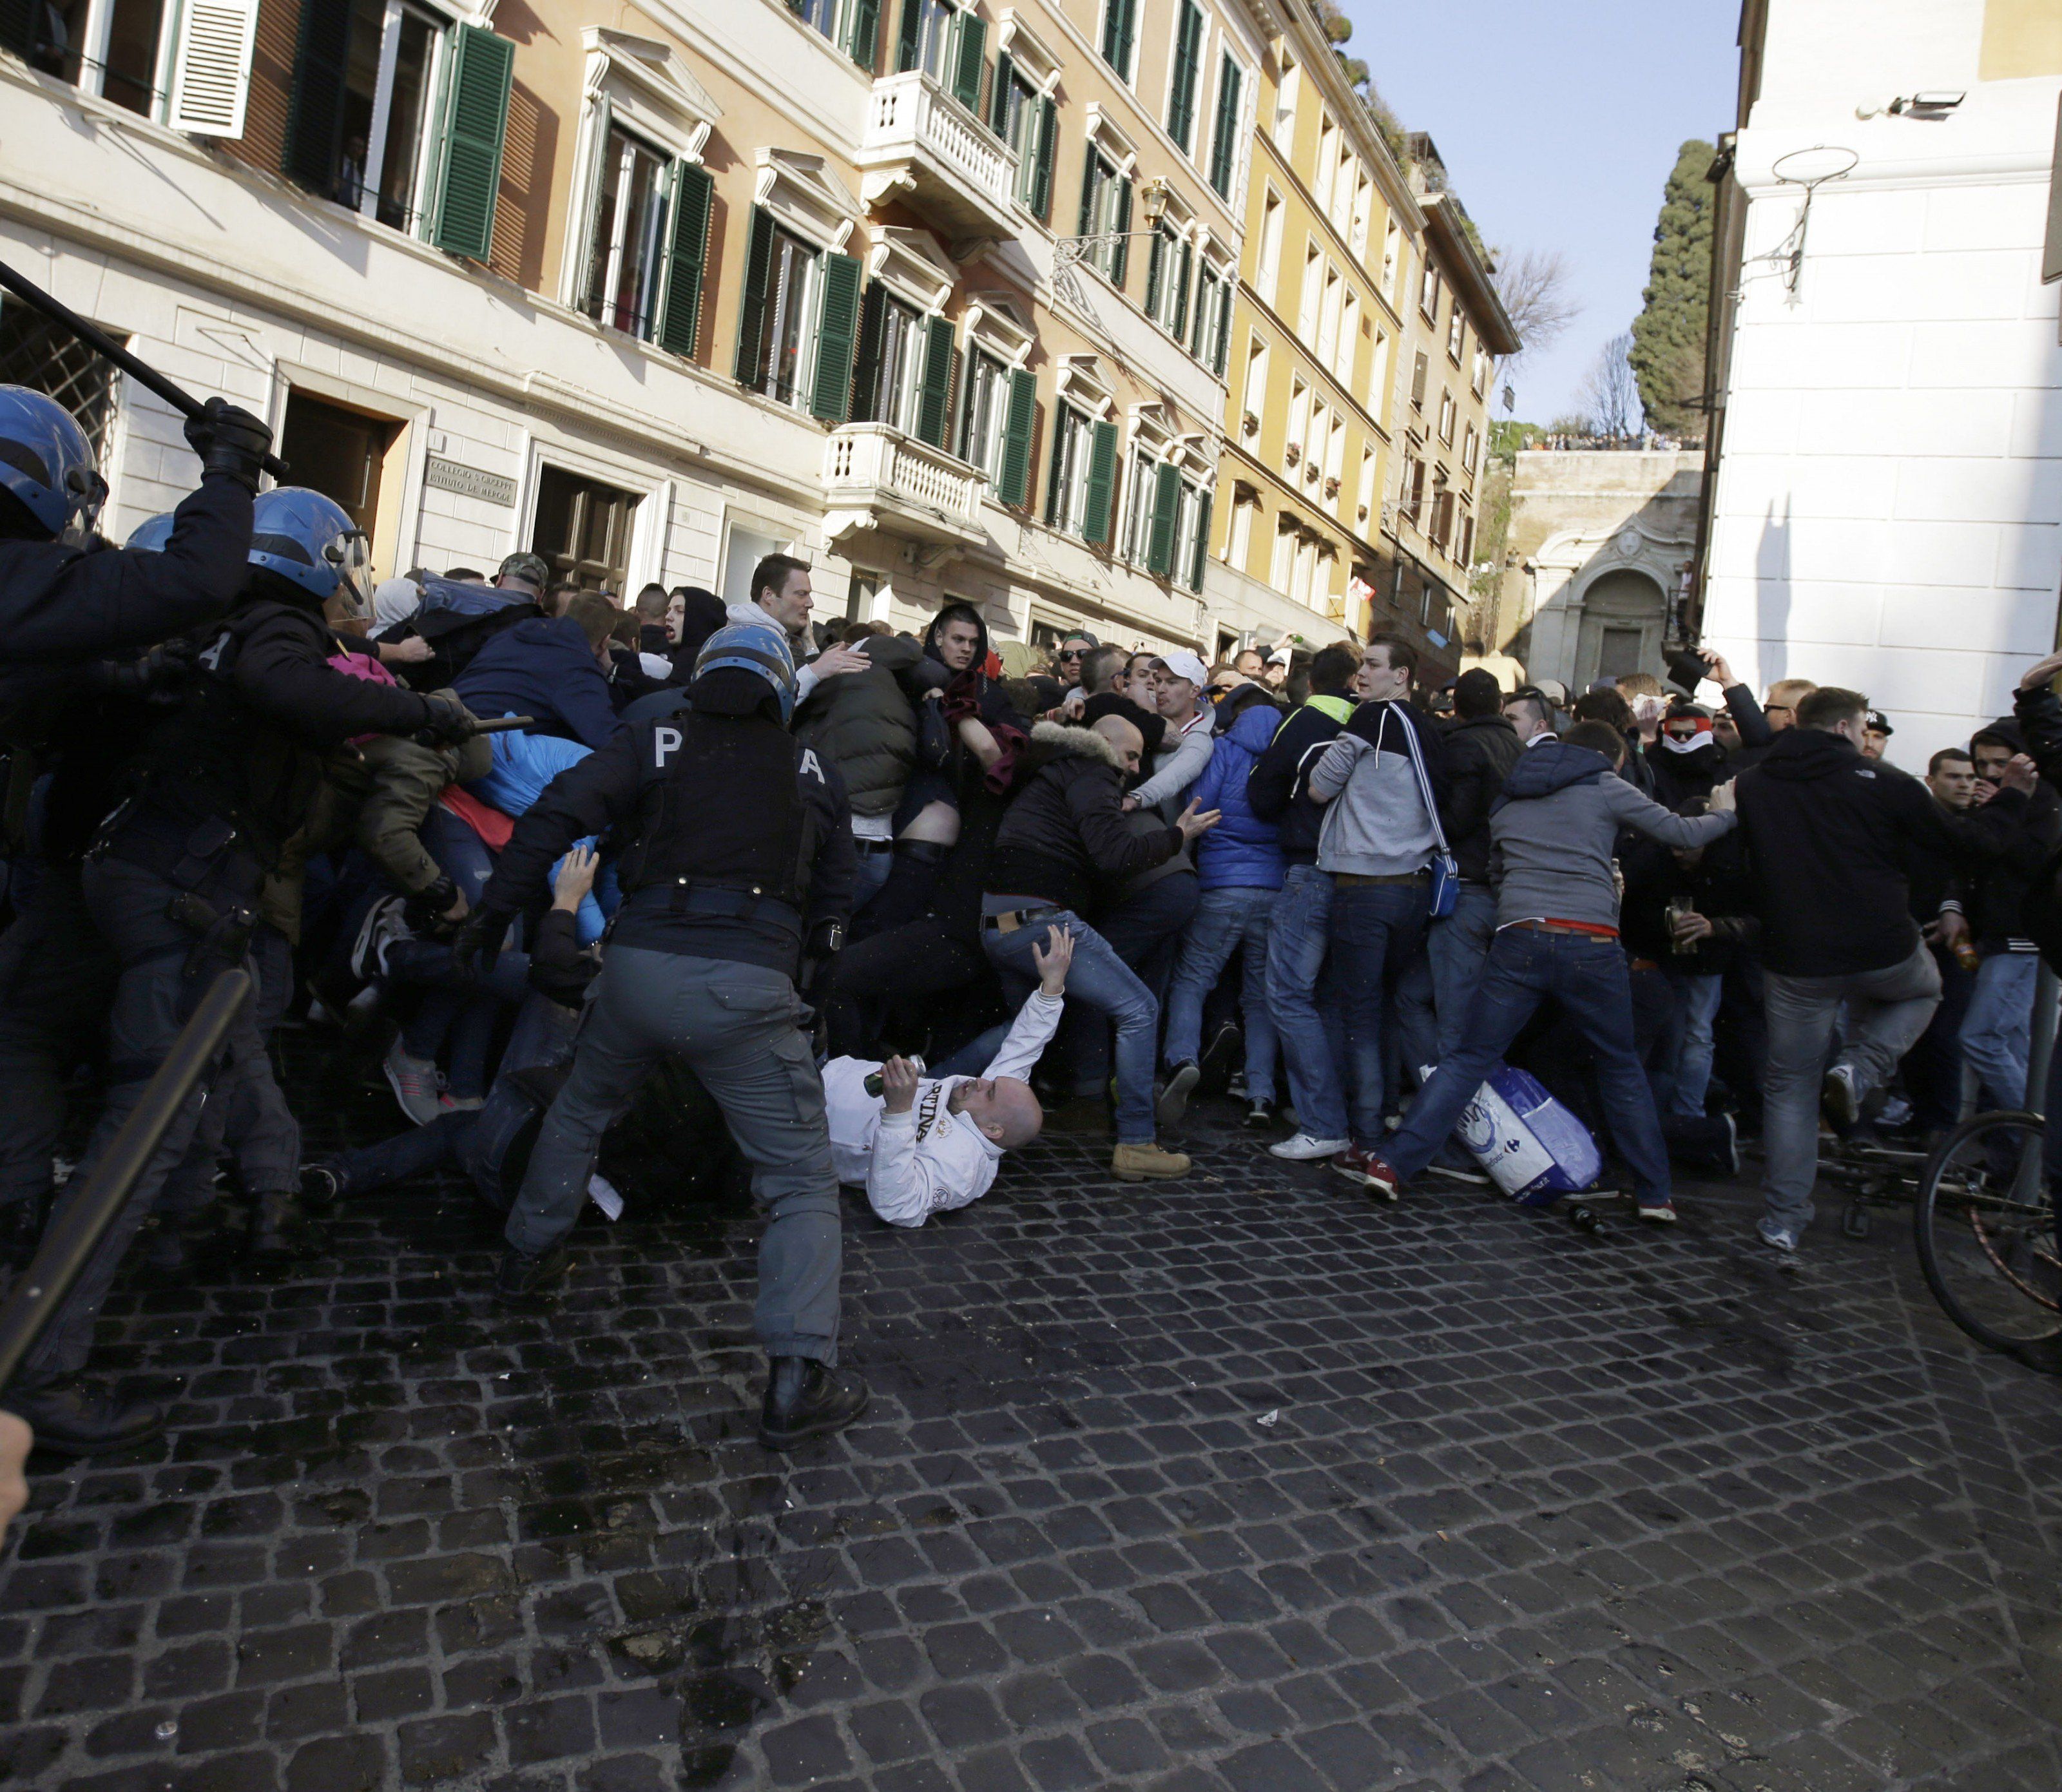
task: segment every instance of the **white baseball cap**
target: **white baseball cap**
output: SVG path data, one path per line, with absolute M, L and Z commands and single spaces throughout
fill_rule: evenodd
M 1189 650 L 1177 649 L 1157 657 L 1155 663 L 1177 677 L 1188 680 L 1200 689 L 1208 683 L 1208 671 L 1200 657 Z

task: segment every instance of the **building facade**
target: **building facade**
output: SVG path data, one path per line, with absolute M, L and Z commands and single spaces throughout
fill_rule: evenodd
M 1407 267 L 1401 307 L 1406 328 L 1394 371 L 1393 483 L 1382 519 L 1388 555 L 1379 595 L 1390 617 L 1422 631 L 1443 667 L 1457 670 L 1469 603 L 1470 577 L 1487 457 L 1490 391 L 1498 359 L 1517 353 L 1519 341 L 1492 283 L 1489 260 L 1449 181 L 1433 141 L 1422 132 L 1406 139 L 1408 178 L 1425 227 Z
M 946 599 L 976 602 L 1002 639 L 1043 640 L 1077 622 L 1122 641 L 1209 645 L 1204 599 L 1258 70 L 1281 22 L 1262 0 L 1062 0 L 1011 7 L 921 0 L 656 0 L 605 8 L 520 0 L 74 0 L 2 11 L 0 254 L 195 392 L 221 392 L 270 420 L 295 479 L 335 495 L 370 534 L 376 572 L 491 565 L 512 548 L 534 548 L 582 582 L 631 593 L 649 579 L 740 595 L 752 563 L 778 548 L 816 567 L 819 611 L 917 627 Z M 90 423 L 114 488 L 106 526 L 114 538 L 176 499 L 196 475 L 175 416 L 10 302 L 0 314 L 0 377 L 62 390 Z
M 2062 559 L 2062 347 L 2057 339 L 2062 231 L 2052 209 L 2062 72 L 2062 10 L 2044 0 L 1750 0 L 1743 20 L 1739 129 L 1723 149 L 1714 287 L 1713 421 L 1700 622 L 1704 639 L 1761 684 L 1791 675 L 1859 689 L 1897 724 L 1896 758 L 1908 768 L 2000 712 L 2024 663 L 2055 646 Z

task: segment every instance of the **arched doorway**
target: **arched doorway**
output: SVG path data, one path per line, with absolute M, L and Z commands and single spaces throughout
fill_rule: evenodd
M 1600 677 L 1623 676 L 1639 671 L 1663 675 L 1662 643 L 1665 623 L 1665 595 L 1659 584 L 1647 574 L 1628 567 L 1603 573 L 1587 584 L 1580 593 L 1581 621 L 1577 644 L 1573 689 L 1579 692 Z

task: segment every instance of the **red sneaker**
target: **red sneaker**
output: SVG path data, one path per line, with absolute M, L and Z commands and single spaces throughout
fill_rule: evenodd
M 1397 1200 L 1400 1178 L 1382 1158 L 1371 1151 L 1356 1146 L 1351 1146 L 1331 1159 L 1331 1167 L 1342 1175 L 1359 1183 L 1373 1196 L 1392 1203 Z

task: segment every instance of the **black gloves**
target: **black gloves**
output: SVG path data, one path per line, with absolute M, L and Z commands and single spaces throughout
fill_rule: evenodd
M 423 699 L 429 717 L 415 732 L 415 739 L 423 745 L 433 748 L 463 744 L 478 732 L 477 721 L 463 705 L 439 695 Z
M 507 913 L 475 908 L 460 926 L 453 940 L 452 951 L 454 966 L 461 977 L 470 981 L 495 968 L 511 916 Z
M 451 877 L 441 875 L 428 888 L 409 896 L 404 904 L 404 916 L 411 928 L 418 934 L 436 936 L 447 932 L 451 924 L 444 919 L 458 900 L 458 892 Z
M 231 477 L 255 495 L 263 461 L 271 448 L 272 435 L 269 427 L 255 415 L 216 396 L 207 401 L 199 416 L 188 419 L 183 427 L 187 439 L 202 461 L 203 475 L 219 472 Z
M 175 698 L 191 676 L 195 656 L 195 643 L 185 638 L 176 638 L 155 646 L 134 660 L 98 662 L 86 672 L 86 681 L 90 688 L 116 695 L 133 697 Z

